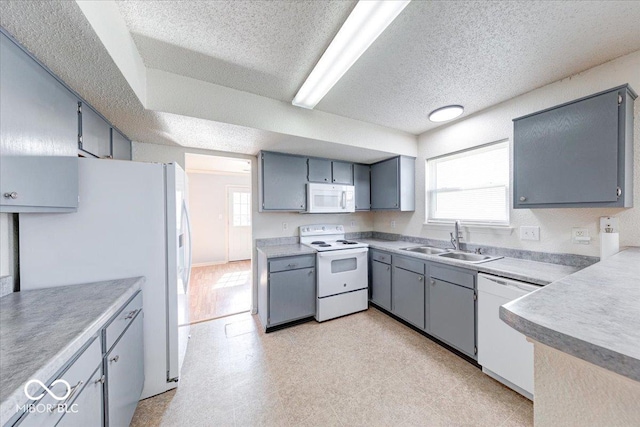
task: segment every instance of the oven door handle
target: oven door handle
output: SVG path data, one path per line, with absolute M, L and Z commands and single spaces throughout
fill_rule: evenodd
M 368 253 L 368 248 L 341 249 L 332 251 L 317 252 L 318 258 L 343 258 L 349 255 L 364 254 Z

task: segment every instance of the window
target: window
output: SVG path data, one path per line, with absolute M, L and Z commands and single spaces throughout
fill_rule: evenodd
M 233 192 L 233 226 L 251 226 L 250 213 L 251 213 L 250 206 L 250 193 L 246 192 Z
M 451 222 L 457 220 L 473 223 L 507 225 L 509 221 L 509 145 L 507 140 L 473 149 L 427 160 L 427 222 Z

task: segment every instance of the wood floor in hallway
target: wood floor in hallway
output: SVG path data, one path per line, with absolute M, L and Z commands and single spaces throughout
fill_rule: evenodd
M 251 302 L 251 287 L 252 277 L 250 260 L 246 260 L 217 265 L 192 268 L 190 291 L 190 318 L 192 323 L 217 318 L 250 310 Z

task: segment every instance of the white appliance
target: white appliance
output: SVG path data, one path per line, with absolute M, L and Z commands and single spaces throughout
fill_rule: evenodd
M 65 214 L 21 214 L 19 220 L 21 290 L 43 288 L 137 276 L 144 276 L 147 280 L 143 286 L 145 380 L 142 399 L 176 387 L 187 346 L 189 331 L 188 289 L 191 258 L 191 240 L 186 199 L 187 191 L 186 175 L 178 165 L 81 158 L 79 162 L 79 188 L 80 200 L 77 212 Z
M 499 307 L 505 304 L 541 288 L 535 285 L 480 273 L 478 277 L 478 363 L 482 366 L 483 372 L 532 400 L 533 398 L 534 369 L 533 360 L 533 345 L 527 341 L 525 336 L 509 326 L 499 318 Z
M 307 213 L 344 213 L 355 212 L 355 187 L 351 185 L 339 185 L 319 183 L 307 183 Z
M 310 225 L 300 227 L 300 239 L 301 243 L 317 250 L 316 268 L 317 272 L 317 291 L 316 320 L 320 322 L 368 309 L 368 244 L 345 239 L 344 227 L 340 225 Z

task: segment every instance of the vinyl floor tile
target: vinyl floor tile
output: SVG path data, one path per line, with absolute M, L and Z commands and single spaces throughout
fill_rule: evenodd
M 533 406 L 531 402 L 485 375 L 476 367 L 378 310 L 373 309 L 320 324 L 312 322 L 265 334 L 256 316 L 245 313 L 192 325 L 192 336 L 178 389 L 141 401 L 131 426 L 238 426 L 324 426 L 493 426 L 533 426 Z

